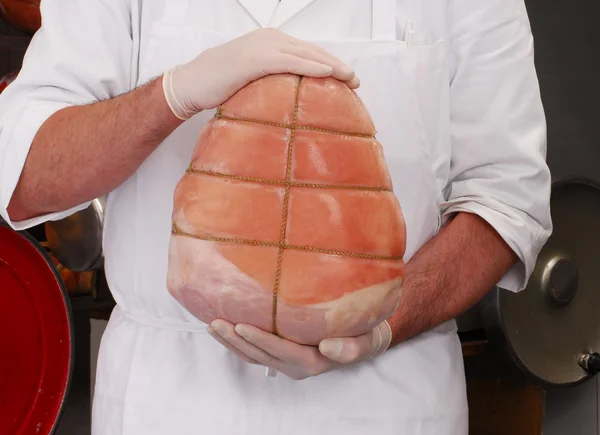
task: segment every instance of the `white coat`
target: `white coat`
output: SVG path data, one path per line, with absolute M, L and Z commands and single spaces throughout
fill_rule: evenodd
M 545 121 L 533 62 L 532 39 L 523 0 L 206 0 L 70 0 L 43 0 L 43 26 L 31 43 L 19 78 L 0 96 L 0 213 L 13 227 L 21 229 L 71 214 L 87 205 L 21 222 L 12 222 L 5 212 L 36 131 L 51 114 L 66 106 L 109 98 L 133 89 L 175 65 L 192 59 L 198 52 L 262 26 L 276 27 L 296 37 L 318 43 L 356 69 L 362 83 L 358 91 L 372 115 L 407 222 L 407 261 L 430 238 L 449 215 L 458 211 L 474 212 L 488 221 L 514 250 L 521 261 L 504 276 L 499 284 L 510 291 L 521 291 L 533 269 L 538 252 L 552 230 L 548 206 L 550 177 L 545 161 Z M 262 368 L 243 363 L 205 333 L 205 327 L 177 304 L 166 291 L 167 252 L 173 189 L 189 162 L 199 129 L 213 113 L 207 112 L 190 119 L 168 137 L 128 180 L 109 195 L 104 238 L 107 278 L 117 304 L 101 343 L 94 402 L 93 435 L 301 435 L 369 434 L 388 435 L 467 435 L 467 407 L 461 349 L 453 320 L 396 347 L 374 360 L 303 381 L 266 377 Z

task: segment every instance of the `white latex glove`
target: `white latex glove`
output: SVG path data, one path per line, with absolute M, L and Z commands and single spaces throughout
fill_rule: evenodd
M 348 364 L 353 364 L 370 359 L 386 351 L 390 344 L 392 337 L 392 331 L 386 320 L 373 330 L 358 337 L 346 338 L 332 338 L 321 341 L 318 347 L 301 345 L 291 341 L 281 338 L 252 326 L 243 324 L 234 325 L 222 320 L 214 320 L 208 328 L 208 332 L 218 341 L 239 357 L 251 364 L 263 365 L 280 372 L 295 380 L 299 380 L 318 375 L 341 367 Z
M 253 31 L 221 45 L 206 50 L 188 64 L 179 65 L 165 73 L 163 77 L 163 88 L 166 100 L 174 114 L 184 121 L 202 110 L 214 108 L 222 103 L 250 82 L 269 74 L 288 73 L 314 77 L 325 77 L 332 76 L 345 83 L 352 89 L 359 87 L 359 82 L 352 69 L 318 46 L 296 39 L 277 30 L 265 28 Z

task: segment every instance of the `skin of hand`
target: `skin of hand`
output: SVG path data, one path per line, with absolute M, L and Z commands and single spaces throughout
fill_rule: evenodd
M 65 210 L 109 193 L 128 179 L 151 153 L 186 119 L 196 112 L 219 105 L 252 80 L 271 74 L 285 72 L 320 77 L 333 76 L 355 89 L 359 86 L 359 80 L 351 69 L 319 47 L 293 38 L 274 29 L 260 29 L 203 52 L 188 64 L 175 67 L 163 75 L 132 91 L 104 101 L 61 109 L 47 119 L 35 135 L 23 169 L 8 206 L 8 213 L 12 221 L 17 222 L 47 213 Z
M 314 77 L 326 77 L 331 76 L 346 83 L 351 89 L 359 87 L 359 81 L 352 69 L 318 46 L 297 39 L 277 30 L 266 28 L 253 31 L 216 47 L 207 49 L 189 63 L 174 67 L 165 74 L 164 88 L 166 99 L 174 114 L 184 121 L 202 110 L 211 109 L 219 105 L 250 82 L 270 74 L 290 73 Z
M 335 338 L 322 340 L 318 347 L 301 345 L 289 340 L 281 338 L 250 325 L 241 324 L 235 325 L 218 318 L 209 325 L 208 331 L 215 339 L 239 357 L 251 364 L 263 365 L 274 369 L 296 380 L 300 380 L 327 372 L 338 368 L 346 364 L 355 363 L 373 358 L 382 353 L 388 348 L 393 334 L 386 320 L 369 332 L 357 337 L 349 338 Z
M 221 319 L 214 320 L 208 327 L 209 333 L 219 342 L 245 361 L 270 367 L 293 379 L 299 380 L 314 376 L 352 364 L 356 364 L 377 356 L 388 349 L 456 317 L 471 307 L 485 295 L 515 263 L 517 258 L 514 252 L 488 223 L 478 216 L 470 213 L 459 213 L 442 228 L 440 232 L 420 249 L 406 265 L 402 296 L 398 310 L 385 322 L 363 336 L 322 340 L 318 347 L 301 345 L 245 324 L 233 325 Z

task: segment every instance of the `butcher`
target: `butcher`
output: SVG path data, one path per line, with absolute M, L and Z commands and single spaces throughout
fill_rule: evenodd
M 546 161 L 546 125 L 534 63 L 532 34 L 523 0 L 86 0 L 45 0 L 41 2 L 42 25 L 31 41 L 18 77 L 0 96 L 0 215 L 17 231 L 66 217 L 87 207 L 94 198 L 108 195 L 104 231 L 105 274 L 117 304 L 101 341 L 93 406 L 93 435 L 307 435 L 361 434 L 396 435 L 467 435 L 468 413 L 461 348 L 455 318 L 476 303 L 495 285 L 510 293 L 524 290 L 538 255 L 552 230 L 549 208 L 550 176 Z M 405 270 L 400 301 L 393 315 L 360 336 L 325 338 L 316 345 L 303 345 L 250 325 L 219 319 L 204 324 L 174 299 L 167 289 L 168 254 L 174 191 L 190 161 L 199 132 L 214 117 L 216 108 L 247 85 L 264 76 L 283 73 L 338 80 L 357 93 L 372 117 L 406 224 Z

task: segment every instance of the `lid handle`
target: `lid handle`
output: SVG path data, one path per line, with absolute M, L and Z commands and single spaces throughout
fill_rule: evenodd
M 589 354 L 584 354 L 580 356 L 578 361 L 580 366 L 590 374 L 596 374 L 600 373 L 600 353 L 587 353 Z

